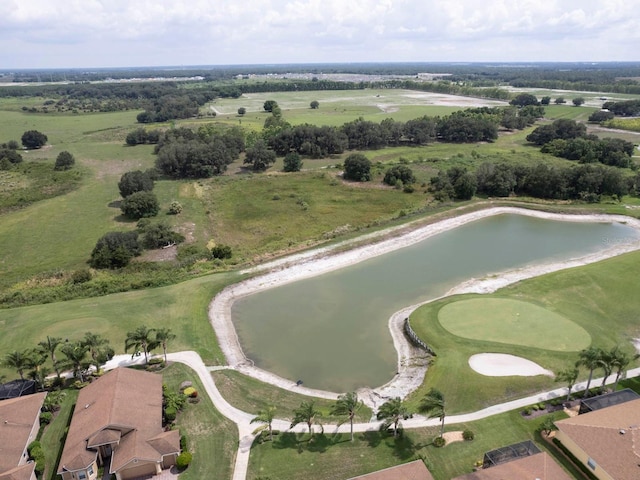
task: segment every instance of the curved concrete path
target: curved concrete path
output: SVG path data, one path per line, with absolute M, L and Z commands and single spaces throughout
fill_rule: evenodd
M 249 423 L 255 415 L 239 410 L 228 403 L 219 392 L 210 371 L 224 369 L 216 367 L 206 367 L 199 354 L 193 351 L 185 351 L 167 354 L 168 360 L 185 364 L 191 368 L 198 376 L 216 409 L 226 417 L 237 425 L 239 437 L 239 446 L 236 456 L 232 480 L 246 480 L 251 447 L 255 438 L 254 432 L 255 426 Z M 485 408 L 475 412 L 457 415 L 448 415 L 445 420 L 447 425 L 474 421 L 518 409 L 536 403 L 566 396 L 568 390 L 564 387 Z M 144 363 L 144 356 L 132 357 L 128 355 L 117 355 L 103 367 L 106 371 L 117 367 Z M 421 415 L 417 415 L 403 422 L 403 428 L 420 428 L 432 426 L 437 426 L 441 423 L 438 418 L 428 419 Z M 280 431 L 307 432 L 306 425 L 300 424 L 290 430 L 290 422 L 278 419 L 273 422 L 273 428 Z M 354 432 L 377 431 L 380 426 L 381 422 L 374 422 L 354 424 Z M 340 425 L 324 425 L 325 433 L 348 433 L 350 429 L 349 423 Z M 640 368 L 627 370 L 625 378 L 640 376 Z M 586 382 L 580 382 L 574 386 L 572 392 L 583 391 L 586 387 Z M 602 385 L 602 377 L 592 379 L 591 386 Z M 615 382 L 615 375 L 611 375 L 605 384 L 610 385 Z

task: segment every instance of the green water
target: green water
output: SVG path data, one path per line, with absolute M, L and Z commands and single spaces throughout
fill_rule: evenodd
M 536 263 L 566 259 L 598 251 L 606 247 L 638 238 L 638 232 L 622 224 L 605 224 L 562 222 L 509 214 L 486 218 L 443 233 L 417 244 L 329 273 L 251 295 L 233 303 L 232 316 L 245 354 L 260 367 L 292 380 L 303 380 L 305 386 L 340 392 L 353 390 L 362 387 L 377 387 L 389 381 L 396 372 L 397 357 L 388 329 L 388 320 L 394 312 L 406 306 L 445 294 L 452 287 L 470 278 Z

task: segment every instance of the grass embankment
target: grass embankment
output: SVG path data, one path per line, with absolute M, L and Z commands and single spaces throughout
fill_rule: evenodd
M 414 460 L 422 457 L 436 480 L 446 480 L 472 471 L 474 462 L 482 459 L 484 453 L 493 449 L 530 439 L 534 440 L 544 450 L 546 445 L 536 431 L 543 418 L 528 421 L 517 412 L 511 412 L 472 423 L 447 426 L 445 431 L 459 431 L 468 428 L 474 432 L 475 440 L 468 442 L 454 442 L 442 448 L 433 447 L 432 441 L 440 433 L 437 427 L 405 430 L 402 437 L 396 440 L 391 436 L 383 436 L 377 432 L 357 433 L 355 441 L 351 443 L 348 435 L 317 435 L 311 443 L 308 434 L 279 434 L 273 443 L 254 444 L 250 459 L 248 479 L 254 480 L 260 476 L 281 479 L 316 478 L 341 480 Z M 567 418 L 563 411 L 552 414 L 555 419 Z
M 618 344 L 631 352 L 630 340 L 640 335 L 640 328 L 637 322 L 637 313 L 640 308 L 640 299 L 635 292 L 635 277 L 640 268 L 640 252 L 634 252 L 583 267 L 557 272 L 521 282 L 488 296 L 464 295 L 446 298 L 419 308 L 410 318 L 415 332 L 439 354 L 428 372 L 424 383 L 410 398 L 413 405 L 431 388 L 437 388 L 443 392 L 448 402 L 448 411 L 452 413 L 472 411 L 538 391 L 559 388 L 561 385 L 546 377 L 488 377 L 475 373 L 468 365 L 468 358 L 473 354 L 486 352 L 511 354 L 524 357 L 556 372 L 574 364 L 577 359 L 577 352 L 561 352 L 498 342 L 473 340 L 453 335 L 443 328 L 438 319 L 438 313 L 445 305 L 462 300 L 480 298 L 505 298 L 531 302 L 560 315 L 582 327 L 592 337 L 592 345 L 606 349 Z M 550 337 L 555 336 L 555 326 L 544 331 Z M 580 377 L 585 380 L 589 373 L 583 369 Z M 597 369 L 595 375 L 602 374 Z M 455 382 L 450 381 L 455 374 Z
M 106 337 L 117 353 L 123 353 L 126 334 L 142 324 L 150 328 L 170 328 L 177 338 L 169 343 L 169 351 L 194 350 L 200 354 L 206 364 L 213 365 L 223 363 L 224 357 L 219 348 L 216 337 L 208 321 L 207 308 L 214 295 L 227 285 L 237 281 L 240 277 L 234 273 L 202 277 L 167 287 L 149 289 L 93 298 L 10 309 L 0 310 L 0 327 L 3 333 L 0 337 L 0 350 L 2 356 L 11 351 L 33 348 L 48 336 L 78 341 L 87 331 Z M 17 372 L 0 366 L 0 373 L 13 378 Z M 59 352 L 58 357 L 65 357 Z
M 191 381 L 199 394 L 200 401 L 196 404 L 187 403 L 183 411 L 178 414 L 176 422 L 181 433 L 187 436 L 189 449 L 193 455 L 193 460 L 189 467 L 179 476 L 183 480 L 219 479 L 231 479 L 238 441 L 238 434 L 236 425 L 216 410 L 196 374 L 189 367 L 176 363 L 167 367 L 162 373 L 164 382 L 170 390 L 178 390 L 181 383 L 186 380 Z
M 321 422 L 332 423 L 337 423 L 345 420 L 345 418 L 331 416 L 330 411 L 335 402 L 331 400 L 309 397 L 272 386 L 232 370 L 220 370 L 212 373 L 216 386 L 224 398 L 232 405 L 244 411 L 255 414 L 271 406 L 276 406 L 276 418 L 291 420 L 293 416 L 293 410 L 299 407 L 302 401 L 314 401 L 315 408 L 321 412 Z M 354 422 L 367 422 L 371 419 L 372 413 L 371 409 L 363 405 L 358 412 Z

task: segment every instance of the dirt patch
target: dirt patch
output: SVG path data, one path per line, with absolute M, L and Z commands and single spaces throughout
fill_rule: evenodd
M 165 248 L 150 250 L 145 251 L 142 255 L 136 258 L 136 261 L 143 262 L 162 262 L 175 260 L 177 256 L 177 247 L 178 246 L 175 245 Z

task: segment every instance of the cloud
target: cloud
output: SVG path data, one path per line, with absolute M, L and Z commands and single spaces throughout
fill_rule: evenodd
M 455 0 L 244 0 L 41 0 L 3 0 L 0 4 L 0 40 L 4 47 L 0 53 L 0 65 L 11 67 L 112 66 L 195 64 L 391 61 L 447 61 L 636 60 L 640 34 L 635 22 L 640 0 Z

